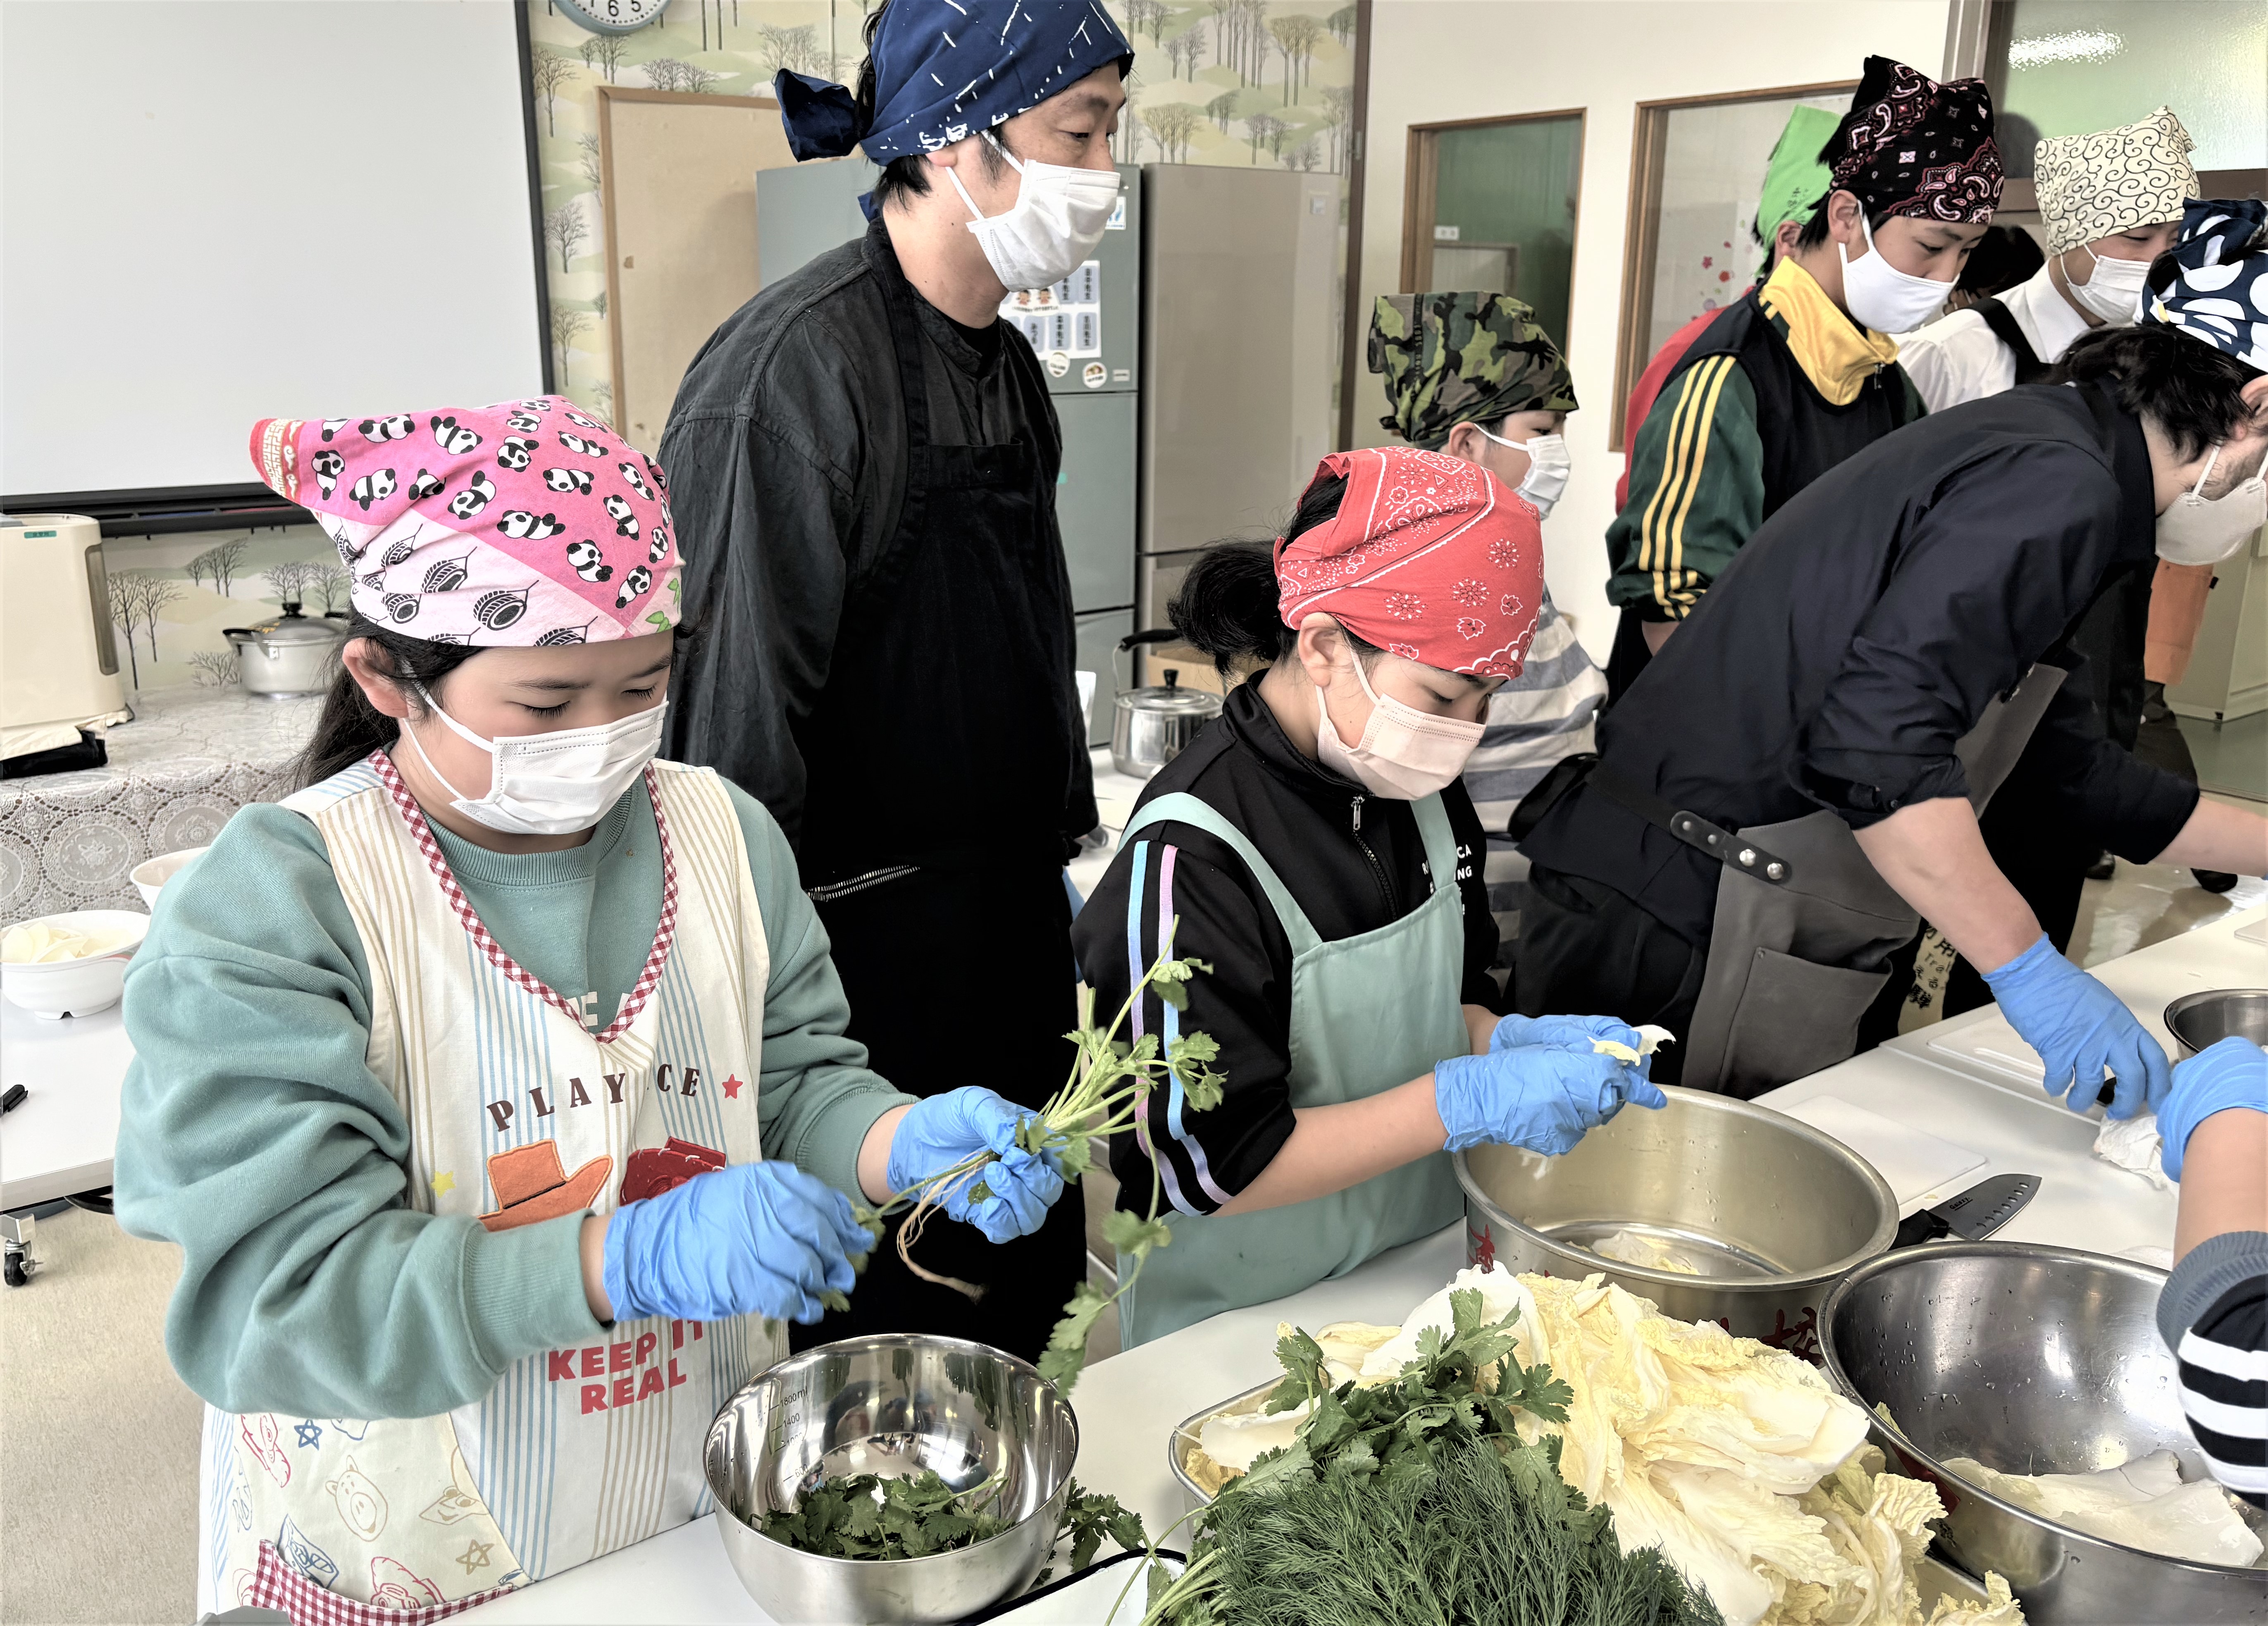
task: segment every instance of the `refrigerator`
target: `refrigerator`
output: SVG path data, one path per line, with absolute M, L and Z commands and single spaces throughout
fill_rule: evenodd
M 1076 617 L 1077 669 L 1095 674 L 1088 738 L 1096 745 L 1108 744 L 1116 688 L 1113 658 L 1118 641 L 1135 629 L 1137 454 L 1142 379 L 1142 173 L 1122 166 L 1119 202 L 1093 256 L 1064 281 L 1046 289 L 1012 291 L 1001 303 L 1001 320 L 1039 356 L 1060 426 L 1063 446 L 1056 502 Z M 863 158 L 852 158 L 758 173 L 759 279 L 765 287 L 866 229 L 857 195 L 871 188 L 878 171 Z
M 1143 166 L 1144 242 L 1137 611 L 1143 628 L 1167 625 L 1166 608 L 1198 552 L 1219 539 L 1274 536 L 1323 456 L 1336 448 L 1333 395 L 1340 342 L 1339 178 L 1333 174 L 1267 168 L 1154 164 Z M 1153 661 L 1186 665 L 1188 658 L 1160 651 Z

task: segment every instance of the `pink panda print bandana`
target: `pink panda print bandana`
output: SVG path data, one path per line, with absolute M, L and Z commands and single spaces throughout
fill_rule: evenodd
M 252 429 L 250 452 L 263 481 L 281 496 L 308 509 L 334 541 L 352 577 L 352 607 L 371 621 L 426 641 L 492 646 L 544 646 L 639 636 L 675 627 L 680 619 L 680 563 L 660 467 L 564 397 L 557 396 L 360 419 L 263 420 Z

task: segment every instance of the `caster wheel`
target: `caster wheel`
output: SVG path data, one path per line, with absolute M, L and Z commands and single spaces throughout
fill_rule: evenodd
M 8 1287 L 19 1287 L 27 1284 L 29 1272 L 26 1261 L 23 1255 L 11 1254 L 5 1258 L 4 1266 L 0 1266 L 0 1279 Z

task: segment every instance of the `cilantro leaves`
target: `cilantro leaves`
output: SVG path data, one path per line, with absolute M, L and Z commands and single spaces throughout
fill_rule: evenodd
M 997 1500 L 998 1488 L 989 1481 L 965 1495 L 955 1492 L 932 1469 L 908 1479 L 864 1475 L 826 1480 L 802 1497 L 794 1511 L 767 1512 L 761 1526 L 762 1534 L 795 1549 L 830 1557 L 857 1559 L 896 1559 L 924 1556 L 972 1545 L 1007 1530 L 1010 1521 L 976 1510 L 974 1502 L 988 1493 Z

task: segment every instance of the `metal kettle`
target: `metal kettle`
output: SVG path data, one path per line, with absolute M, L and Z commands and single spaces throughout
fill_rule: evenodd
M 1116 697 L 1111 749 L 1114 768 L 1122 774 L 1145 780 L 1177 755 L 1222 709 L 1222 697 L 1204 690 L 1181 688 L 1178 669 L 1166 668 L 1163 686 L 1120 689 Z M 1138 631 L 1121 640 L 1116 651 L 1123 655 L 1142 645 L 1175 641 L 1181 636 L 1171 628 Z

